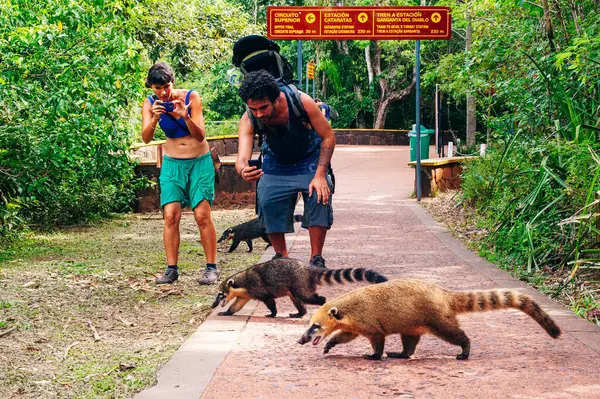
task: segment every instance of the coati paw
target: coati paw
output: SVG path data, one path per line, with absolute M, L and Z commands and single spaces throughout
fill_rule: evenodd
M 456 358 L 458 360 L 467 360 L 469 356 L 469 354 L 464 354 L 463 353 L 459 354 Z
M 411 357 L 403 352 L 387 352 L 388 359 L 389 358 L 395 358 L 404 359 L 408 359 Z
M 377 361 L 381 360 L 382 355 L 380 354 L 374 354 L 372 355 L 365 355 L 364 358 L 368 360 L 377 360 Z
M 301 313 L 290 313 L 289 316 L 291 318 L 301 318 L 305 315 Z
M 224 312 L 220 312 L 216 314 L 219 316 L 230 316 L 234 314 L 232 313 L 230 313 L 226 311 Z
M 274 318 L 276 317 L 276 313 L 272 314 L 274 313 L 267 315 L 264 317 L 270 318 Z
M 330 349 L 337 345 L 335 344 L 337 343 L 331 343 L 331 341 L 330 341 L 325 345 L 323 353 L 326 354 L 330 351 Z

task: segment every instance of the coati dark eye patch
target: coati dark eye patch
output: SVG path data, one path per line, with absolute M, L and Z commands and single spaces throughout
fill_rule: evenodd
M 312 325 L 311 326 L 309 329 L 309 333 L 312 334 L 321 329 L 321 326 L 317 323 L 316 323 Z

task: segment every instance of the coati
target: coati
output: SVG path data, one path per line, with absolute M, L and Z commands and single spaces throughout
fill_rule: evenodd
M 233 241 L 228 251 L 230 253 L 236 249 L 241 241 L 245 241 L 249 248 L 248 252 L 252 252 L 253 248 L 252 239 L 261 237 L 267 244 L 266 248 L 268 248 L 271 244 L 270 240 L 266 232 L 266 228 L 259 218 L 256 218 L 225 230 L 217 242 L 220 243 L 226 240 L 232 239 Z M 294 215 L 294 222 L 303 222 L 303 215 Z
M 249 300 L 253 299 L 262 301 L 272 313 L 266 317 L 275 317 L 277 313 L 275 298 L 289 296 L 298 312 L 288 315 L 293 318 L 299 318 L 305 315 L 307 311 L 303 303 L 319 305 L 323 305 L 326 301 L 325 297 L 316 294 L 316 287 L 324 282 L 328 284 L 361 281 L 365 280 L 372 283 L 379 283 L 387 281 L 386 277 L 376 272 L 360 268 L 334 269 L 325 269 L 310 267 L 297 260 L 289 258 L 279 258 L 262 263 L 257 264 L 224 280 L 220 286 L 220 290 L 212 305 L 213 309 L 219 305 L 224 306 L 235 298 L 235 301 L 227 311 L 218 313 L 221 317 L 232 315 L 242 309 Z
M 528 296 L 514 291 L 506 290 L 464 291 L 450 291 L 433 284 L 417 280 L 395 280 L 386 283 L 357 289 L 332 300 L 319 308 L 312 317 L 308 328 L 297 343 L 304 344 L 312 340 L 313 345 L 317 345 L 321 339 L 337 332 L 325 345 L 324 353 L 328 353 L 335 345 L 350 342 L 360 335 L 368 338 L 375 352 L 366 359 L 378 360 L 382 357 L 386 336 L 392 334 L 401 334 L 403 352 L 387 352 L 389 358 L 409 358 L 414 352 L 422 334 L 430 333 L 452 344 L 461 346 L 462 351 L 457 357 L 458 361 L 469 358 L 470 348 L 470 340 L 460 327 L 456 315 L 462 313 L 476 312 L 512 308 L 520 310 L 534 319 L 553 338 L 559 337 L 561 330 L 550 317 L 539 305 Z
M 232 239 L 233 241 L 228 251 L 230 253 L 236 249 L 241 241 L 245 241 L 249 248 L 248 252 L 252 252 L 253 248 L 252 239 L 261 237 L 267 243 L 267 248 L 271 243 L 266 232 L 265 226 L 258 217 L 247 222 L 242 223 L 236 226 L 226 229 L 218 241 L 218 244 L 226 240 Z

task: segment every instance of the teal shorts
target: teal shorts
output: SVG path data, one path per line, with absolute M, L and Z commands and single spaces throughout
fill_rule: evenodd
M 207 200 L 211 206 L 214 200 L 215 172 L 210 152 L 209 152 L 197 158 L 187 159 L 177 159 L 164 155 L 160 176 L 160 191 L 161 207 L 172 202 L 181 202 L 183 208 L 189 205 L 193 210 L 202 200 Z

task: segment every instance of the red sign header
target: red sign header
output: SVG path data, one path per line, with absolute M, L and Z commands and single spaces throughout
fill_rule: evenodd
M 451 16 L 449 7 L 357 7 L 288 7 L 270 6 L 267 10 L 267 35 L 269 39 L 298 40 L 448 40 L 451 36 Z

